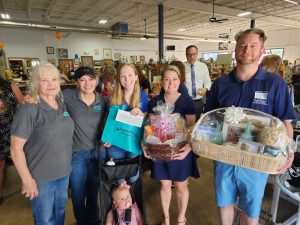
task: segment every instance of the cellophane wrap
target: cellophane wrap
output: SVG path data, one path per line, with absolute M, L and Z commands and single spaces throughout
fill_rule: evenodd
M 173 113 L 174 107 L 162 102 L 163 101 L 158 101 L 157 105 L 153 109 L 156 115 L 150 116 L 147 124 L 144 129 L 144 143 L 147 149 L 147 153 L 154 159 L 163 160 L 168 160 L 172 159 L 173 155 L 178 152 L 179 148 L 178 146 L 182 147 L 187 142 L 188 138 L 188 132 L 185 119 L 178 113 Z
M 284 123 L 277 118 L 256 110 L 232 106 L 232 107 L 223 108 L 209 112 L 203 115 L 197 123 L 192 135 L 192 138 L 199 141 L 203 141 L 226 146 L 244 151 L 248 151 L 253 153 L 262 154 L 273 157 L 287 157 L 289 153 L 295 152 L 296 146 L 294 141 L 288 135 Z

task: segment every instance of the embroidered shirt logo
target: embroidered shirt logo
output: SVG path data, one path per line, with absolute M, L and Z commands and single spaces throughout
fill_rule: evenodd
M 66 111 L 64 112 L 63 113 L 64 118 L 65 117 L 70 116 L 70 114 Z
M 93 107 L 94 110 L 99 111 L 101 110 L 101 106 L 96 105 L 96 106 Z
M 264 91 L 256 91 L 255 94 L 253 102 L 255 104 L 267 105 L 268 103 L 268 92 Z

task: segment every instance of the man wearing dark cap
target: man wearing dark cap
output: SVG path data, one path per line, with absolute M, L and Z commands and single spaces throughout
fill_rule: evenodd
M 73 211 L 78 225 L 93 224 L 99 224 L 99 209 L 97 201 L 98 199 L 98 184 L 99 180 L 98 175 L 98 153 L 97 146 L 100 139 L 100 127 L 107 106 L 103 97 L 94 91 L 97 85 L 96 77 L 93 69 L 89 67 L 79 67 L 75 72 L 75 76 L 74 76 L 77 87 L 77 89 L 65 89 L 63 92 L 64 100 L 68 111 L 75 124 L 75 128 L 73 142 L 72 171 L 70 177 L 70 182 L 72 194 Z

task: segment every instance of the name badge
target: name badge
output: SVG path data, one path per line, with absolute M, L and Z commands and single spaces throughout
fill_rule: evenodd
M 97 111 L 101 111 L 101 106 L 94 106 L 93 109 Z
M 64 112 L 63 113 L 64 118 L 65 117 L 70 116 L 70 114 L 66 111 Z
M 268 92 L 266 91 L 256 91 L 255 94 L 254 98 L 253 103 L 257 104 L 266 105 L 268 104 Z

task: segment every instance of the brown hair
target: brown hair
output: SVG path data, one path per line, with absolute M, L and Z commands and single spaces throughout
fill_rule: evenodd
M 264 47 L 264 44 L 267 39 L 267 36 L 266 36 L 264 31 L 261 29 L 255 28 L 251 28 L 243 31 L 238 32 L 235 36 L 235 39 L 237 43 L 238 43 L 241 38 L 248 34 L 256 34 L 258 35 L 260 40 L 262 44 L 262 47 Z
M 190 48 L 195 48 L 197 51 L 198 53 L 198 47 L 195 45 L 188 45 L 190 46 L 186 47 L 186 54 L 187 52 Z
M 138 73 L 134 65 L 125 63 L 125 64 L 120 65 L 117 71 L 116 79 L 116 83 L 114 88 L 112 94 L 110 105 L 120 105 L 125 103 L 125 91 L 120 82 L 120 73 L 123 67 L 128 66 L 133 69 L 134 72 L 137 77 L 138 75 Z M 131 96 L 129 104 L 131 109 L 136 108 L 140 108 L 140 90 L 139 79 L 137 79 L 135 83 L 133 92 Z
M 135 67 L 137 71 L 140 83 L 144 80 L 145 80 L 145 78 L 143 74 L 142 69 L 139 65 L 135 65 Z
M 263 69 L 267 71 L 275 74 L 279 74 L 279 69 L 282 63 L 282 60 L 280 56 L 276 55 L 268 55 L 264 57 L 260 64 L 261 65 Z
M 167 71 L 172 71 L 176 72 L 180 80 L 181 83 L 181 75 L 180 71 L 178 67 L 173 65 L 167 65 L 167 66 L 163 68 L 162 73 L 162 81 L 164 78 L 164 76 Z
M 181 75 L 180 78 L 180 83 L 185 83 L 186 80 L 185 67 L 184 63 L 180 61 L 173 61 L 169 64 L 175 66 L 178 68 Z
M 104 79 L 109 78 L 114 79 L 116 74 L 116 71 L 114 67 L 112 66 L 107 66 L 105 67 L 104 68 L 102 74 L 102 78 Z

